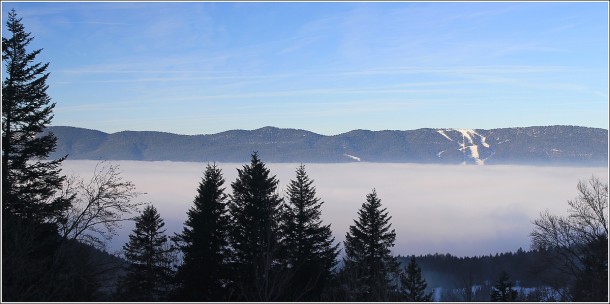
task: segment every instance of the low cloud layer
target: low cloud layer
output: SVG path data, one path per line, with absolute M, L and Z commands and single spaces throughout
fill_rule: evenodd
M 531 166 L 481 166 L 357 163 L 344 164 L 306 164 L 306 170 L 316 186 L 318 195 L 325 203 L 322 209 L 324 223 L 331 223 L 336 240 L 342 242 L 366 196 L 374 188 L 392 217 L 391 222 L 398 235 L 393 252 L 402 255 L 434 253 L 449 253 L 460 256 L 486 255 L 491 253 L 529 249 L 530 243 L 529 234 L 533 228 L 531 221 L 538 217 L 539 213 L 547 209 L 556 214 L 566 214 L 568 200 L 577 196 L 576 184 L 594 175 L 607 182 L 608 167 L 553 167 Z M 205 169 L 206 163 L 165 162 L 112 161 L 119 165 L 124 178 L 133 182 L 140 192 L 146 192 L 138 200 L 154 204 L 166 222 L 167 234 L 181 231 L 187 210 L 191 206 Z M 284 194 L 287 183 L 295 177 L 295 171 L 299 164 L 280 164 L 270 163 L 266 164 L 280 181 L 280 192 Z M 75 174 L 86 178 L 91 176 L 97 161 L 64 161 L 64 174 Z M 231 184 L 237 177 L 236 168 L 241 168 L 243 164 L 223 163 L 218 165 L 222 169 L 227 193 L 231 192 Z M 131 222 L 125 224 L 109 246 L 110 251 L 120 250 L 134 226 Z

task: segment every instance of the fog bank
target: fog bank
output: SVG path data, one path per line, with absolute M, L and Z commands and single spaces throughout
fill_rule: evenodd
M 322 209 L 324 223 L 331 223 L 336 240 L 342 242 L 366 196 L 374 187 L 382 203 L 392 217 L 390 222 L 398 235 L 393 252 L 402 255 L 434 253 L 449 253 L 459 256 L 470 256 L 517 250 L 518 248 L 529 249 L 530 243 L 529 235 L 533 227 L 531 223 L 545 208 L 556 214 L 565 214 L 568 207 L 567 201 L 577 196 L 576 184 L 595 175 L 607 183 L 608 167 L 555 167 L 498 165 L 484 166 L 399 164 L 371 163 L 350 163 L 346 164 L 305 164 L 309 177 L 314 180 L 318 196 L 325 202 Z M 139 192 L 146 192 L 137 200 L 154 204 L 165 221 L 168 235 L 181 231 L 187 210 L 191 206 L 205 169 L 206 163 L 118 161 L 110 161 L 111 164 L 118 164 L 124 178 L 133 182 Z M 267 163 L 268 168 L 280 181 L 280 193 L 284 195 L 286 186 L 290 180 L 295 178 L 295 171 L 299 164 Z M 63 161 L 63 175 L 75 174 L 89 179 L 98 161 Z M 241 168 L 244 164 L 220 163 L 225 181 L 226 193 L 231 194 L 231 184 L 237 177 L 236 168 Z M 124 225 L 107 249 L 112 252 L 120 249 L 135 226 L 131 221 Z

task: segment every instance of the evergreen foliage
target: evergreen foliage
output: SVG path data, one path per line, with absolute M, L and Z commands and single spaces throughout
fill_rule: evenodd
M 416 261 L 415 256 L 412 256 L 407 266 L 405 266 L 404 272 L 400 274 L 400 279 L 402 286 L 401 292 L 403 296 L 403 300 L 409 302 L 428 302 L 432 300 L 432 293 L 426 293 L 427 283 L 422 277 L 421 270 Z
M 183 263 L 178 269 L 176 276 L 178 285 L 177 290 L 177 300 L 186 301 L 221 301 L 227 299 L 226 283 L 229 278 L 228 267 L 229 246 L 228 241 L 229 218 L 227 212 L 227 196 L 224 192 L 222 172 L 217 166 L 208 164 L 204 173 L 204 177 L 200 183 L 192 206 L 187 213 L 188 218 L 184 224 L 183 232 L 175 237 L 183 256 Z
M 431 294 L 425 294 L 427 284 L 413 255 L 401 275 L 397 259 L 390 254 L 396 235 L 389 222 L 391 218 L 373 188 L 346 235 L 344 267 L 336 277 L 333 272 L 338 252 L 329 226 L 321 222 L 321 201 L 302 164 L 287 187 L 288 201 L 284 204 L 277 192 L 278 181 L 254 152 L 249 165 L 239 169 L 230 200 L 224 192 L 222 172 L 215 164 L 207 166 L 183 230 L 175 239 L 185 259 L 175 275 L 175 299 L 183 301 L 269 301 L 280 300 L 303 301 L 335 300 L 348 301 L 431 301 Z M 43 132 L 52 119 L 55 105 L 47 94 L 48 63 L 37 63 L 36 58 L 42 50 L 27 51 L 32 38 L 13 9 L 8 14 L 6 28 L 12 37 L 2 37 L 2 58 L 6 74 L 2 88 L 2 301 L 89 301 L 102 299 L 99 269 L 89 244 L 101 244 L 104 238 L 113 234 L 122 214 L 135 210 L 138 205 L 130 202 L 137 194 L 132 183 L 122 181 L 114 167 L 96 172 L 90 184 L 79 182 L 69 196 L 57 193 L 71 181 L 60 175 L 60 165 L 65 158 L 46 160 L 56 150 L 57 140 L 53 133 Z M 579 182 L 580 197 L 570 202 L 569 216 L 564 218 L 545 213 L 534 223 L 533 252 L 469 258 L 436 255 L 420 258 L 420 264 L 425 265 L 427 259 L 438 268 L 452 268 L 453 274 L 476 268 L 485 277 L 496 267 L 513 264 L 518 278 L 544 255 L 553 269 L 547 273 L 560 279 L 556 290 L 567 291 L 564 300 L 608 302 L 608 185 L 593 177 L 589 183 Z M 329 161 L 349 161 L 344 153 L 328 152 L 348 142 L 348 148 L 364 159 L 431 161 L 439 149 L 420 151 L 425 145 L 405 145 L 400 143 L 427 142 L 432 139 L 434 148 L 454 144 L 437 142 L 438 133 L 432 129 L 409 132 L 379 131 L 353 131 L 330 138 L 304 131 L 263 128 L 255 131 L 263 137 L 276 139 L 277 146 L 268 146 L 270 157 L 285 161 L 298 157 Z M 164 231 L 164 221 L 153 206 L 147 206 L 136 219 L 136 226 L 123 248 L 129 265 L 125 276 L 119 282 L 119 300 L 140 301 L 162 301 L 173 292 L 173 250 Z M 204 140 L 197 143 L 168 134 L 129 132 L 111 136 L 100 132 L 94 136 L 78 136 L 93 154 L 101 143 L 111 143 L 109 150 L 119 150 L 115 157 L 166 159 L 176 156 L 174 146 L 187 142 L 200 148 L 203 142 L 224 140 L 225 146 L 236 146 L 252 137 L 246 131 L 232 131 L 212 136 L 187 137 Z M 533 127 L 518 131 L 498 129 L 483 133 L 489 138 L 510 139 L 509 143 L 498 147 L 496 156 L 505 155 L 505 161 L 523 153 L 522 148 L 542 131 L 542 138 L 552 138 L 565 132 L 581 135 L 570 151 L 580 151 L 593 137 L 597 143 L 590 154 L 607 164 L 607 130 L 569 127 Z M 515 301 L 518 295 L 506 271 L 502 273 L 489 295 L 492 301 Z M 228 160 L 250 147 L 235 149 L 219 149 Z M 189 160 L 200 160 L 202 154 L 200 149 L 186 149 Z M 543 294 L 529 298 L 551 299 L 555 296 Z M 473 280 L 470 276 L 466 286 L 472 291 Z M 535 157 L 545 160 L 548 155 L 541 153 Z M 416 147 L 405 152 L 404 146 Z M 402 148 L 387 149 L 396 144 Z M 573 155 L 568 160 L 581 159 Z
M 583 258 L 582 263 L 582 272 L 576 278 L 573 290 L 573 297 L 575 301 L 584 302 L 591 302 L 608 301 L 608 238 L 603 236 L 598 236 L 598 238 L 588 242 L 585 248 L 587 253 Z
M 55 148 L 57 139 L 53 134 L 39 135 L 53 119 L 52 111 L 55 106 L 46 92 L 48 86 L 46 82 L 49 75 L 47 71 L 49 63 L 35 63 L 36 57 L 41 53 L 42 49 L 27 52 L 26 48 L 34 38 L 25 29 L 15 10 L 10 10 L 5 28 L 13 35 L 2 38 L 2 57 L 7 75 L 2 84 L 2 199 L 3 213 L 10 213 L 39 223 L 55 219 L 70 203 L 69 199 L 53 198 L 54 193 L 61 187 L 64 177 L 60 175 L 60 165 L 65 157 L 56 160 L 44 161 Z
M 513 287 L 513 285 L 507 272 L 502 271 L 500 275 L 498 280 L 494 286 L 490 295 L 491 299 L 489 300 L 496 302 L 513 302 L 517 300 L 518 293 Z
M 126 260 L 131 263 L 128 268 L 127 273 L 123 281 L 120 293 L 125 300 L 134 301 L 156 301 L 163 300 L 171 289 L 170 282 L 172 275 L 171 263 L 172 261 L 168 239 L 163 228 L 165 224 L 154 206 L 148 205 L 136 219 L 136 225 L 134 231 L 129 236 L 129 242 L 123 246 Z
M 286 273 L 279 261 L 279 240 L 280 236 L 279 225 L 282 201 L 277 192 L 278 181 L 275 176 L 270 176 L 270 171 L 258 157 L 257 153 L 252 153 L 250 165 L 244 165 L 242 169 L 238 169 L 238 178 L 231 185 L 233 190 L 229 207 L 229 212 L 232 219 L 229 237 L 233 251 L 232 259 L 235 283 L 233 287 L 235 291 L 235 296 L 238 300 L 253 301 L 270 301 L 279 299 L 286 283 Z
M 394 282 L 397 278 L 399 265 L 396 258 L 392 255 L 390 250 L 394 245 L 396 234 L 394 229 L 390 230 L 391 225 L 389 221 L 391 218 L 385 208 L 381 209 L 381 201 L 377 196 L 375 189 L 367 195 L 367 199 L 358 212 L 358 218 L 353 225 L 349 227 L 344 244 L 345 248 L 344 268 L 342 272 L 347 288 L 347 301 L 389 301 L 395 299 L 398 288 Z
M 334 240 L 330 226 L 322 224 L 320 209 L 323 203 L 316 195 L 316 190 L 311 179 L 307 175 L 304 164 L 296 169 L 296 179 L 290 181 L 287 190 L 288 202 L 284 204 L 284 211 L 281 223 L 283 255 L 283 261 L 291 271 L 291 279 L 286 300 L 299 301 L 308 301 L 319 300 L 325 285 L 332 275 L 339 249 L 337 244 L 333 246 Z
M 34 38 L 25 29 L 15 10 L 10 10 L 6 24 L 10 37 L 2 37 L 2 59 L 6 76 L 2 84 L 2 301 L 78 301 L 91 300 L 97 284 L 87 255 L 78 253 L 73 244 L 62 239 L 58 233 L 56 223 L 61 214 L 70 206 L 70 198 L 56 195 L 64 180 L 60 173 L 60 165 L 65 157 L 56 160 L 44 161 L 56 148 L 56 138 L 51 134 L 40 134 L 52 120 L 52 111 L 55 105 L 47 94 L 48 63 L 36 63 L 36 58 L 42 50 L 28 52 L 27 47 Z M 80 259 L 73 259 L 77 254 Z

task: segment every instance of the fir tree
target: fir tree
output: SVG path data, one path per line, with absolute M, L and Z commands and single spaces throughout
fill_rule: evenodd
M 333 245 L 334 239 L 329 225 L 323 225 L 320 218 L 322 202 L 316 195 L 316 190 L 308 176 L 303 165 L 296 170 L 296 180 L 291 180 L 287 188 L 288 198 L 288 203 L 284 205 L 284 215 L 282 219 L 282 231 L 283 237 L 282 242 L 284 261 L 291 268 L 291 282 L 286 300 L 298 301 L 307 300 L 305 301 L 318 300 L 328 279 L 332 276 L 332 271 L 336 263 L 336 258 L 338 254 L 338 245 Z
M 53 195 L 60 187 L 65 177 L 60 175 L 60 164 L 65 158 L 49 161 L 44 161 L 55 148 L 57 139 L 53 134 L 41 134 L 53 118 L 52 111 L 55 106 L 46 92 L 48 86 L 46 82 L 49 75 L 47 71 L 49 63 L 34 63 L 42 48 L 28 53 L 26 48 L 34 38 L 25 29 L 14 9 L 8 13 L 6 28 L 13 36 L 2 38 L 2 57 L 7 75 L 2 85 L 2 198 L 3 214 L 10 214 L 30 221 L 39 223 L 55 219 L 70 205 L 69 199 L 52 199 Z
M 513 284 L 510 280 L 508 273 L 504 271 L 502 271 L 498 280 L 495 285 L 492 289 L 490 296 L 492 301 L 497 302 L 512 302 L 516 301 L 518 293 L 514 288 L 513 290 Z
M 229 207 L 229 211 L 233 221 L 231 225 L 230 238 L 233 251 L 233 264 L 236 283 L 233 287 L 236 292 L 236 299 L 250 301 L 269 301 L 278 299 L 285 284 L 285 279 L 282 275 L 278 261 L 279 218 L 281 214 L 281 206 L 282 200 L 276 192 L 278 183 L 276 177 L 270 175 L 270 171 L 258 157 L 257 153 L 253 153 L 249 164 L 238 170 L 238 178 L 232 184 L 233 191 Z
M 345 266 L 342 273 L 348 289 L 347 294 L 347 301 L 386 301 L 393 300 L 396 295 L 397 289 L 393 281 L 397 278 L 398 270 L 398 261 L 391 253 L 390 248 L 394 246 L 396 235 L 394 229 L 390 230 L 391 225 L 389 221 L 391 218 L 385 208 L 381 209 L 381 201 L 377 196 L 375 189 L 367 195 L 367 199 L 358 212 L 358 219 L 354 221 L 355 225 L 350 226 L 344 243 L 346 256 L 344 260 Z
M 56 194 L 61 187 L 65 177 L 60 175 L 60 165 L 64 158 L 50 161 L 45 160 L 56 147 L 56 138 L 51 134 L 41 134 L 52 119 L 52 111 L 55 105 L 47 94 L 48 63 L 36 63 L 36 57 L 41 53 L 41 49 L 28 52 L 27 47 L 34 38 L 26 30 L 14 9 L 7 14 L 6 30 L 10 35 L 2 38 L 2 58 L 5 74 L 2 85 L 2 230 L 2 301 L 64 301 L 88 299 L 88 292 L 94 280 L 86 269 L 72 257 L 67 245 L 58 235 L 56 223 L 61 215 L 70 205 L 70 198 L 57 198 Z M 79 292 L 73 292 L 76 287 Z
M 228 278 L 227 267 L 229 218 L 227 212 L 227 197 L 224 193 L 222 171 L 214 165 L 208 164 L 202 180 L 199 185 L 198 192 L 194 202 L 194 206 L 189 209 L 183 232 L 176 239 L 183 254 L 184 260 L 176 275 L 178 284 L 177 299 L 185 301 L 219 301 L 226 300 L 226 282 Z
M 121 285 L 121 294 L 126 300 L 133 301 L 156 301 L 163 300 L 170 290 L 170 280 L 172 276 L 170 248 L 167 236 L 165 235 L 164 222 L 154 206 L 148 205 L 136 219 L 135 228 L 129 236 L 129 241 L 123 248 L 126 260 L 130 263 L 127 273 Z
M 409 302 L 428 302 L 432 300 L 432 293 L 425 294 L 427 286 L 426 280 L 422 278 L 421 274 L 421 270 L 417 264 L 414 256 L 412 256 L 410 260 L 408 265 L 404 269 L 404 273 L 401 273 L 400 278 L 401 283 L 402 287 L 401 293 L 403 294 L 403 300 Z

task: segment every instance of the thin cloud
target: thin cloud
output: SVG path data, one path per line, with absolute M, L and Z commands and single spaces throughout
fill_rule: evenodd
M 128 23 L 111 22 L 95 21 L 61 21 L 58 23 L 67 24 L 82 24 L 101 25 L 131 25 Z

